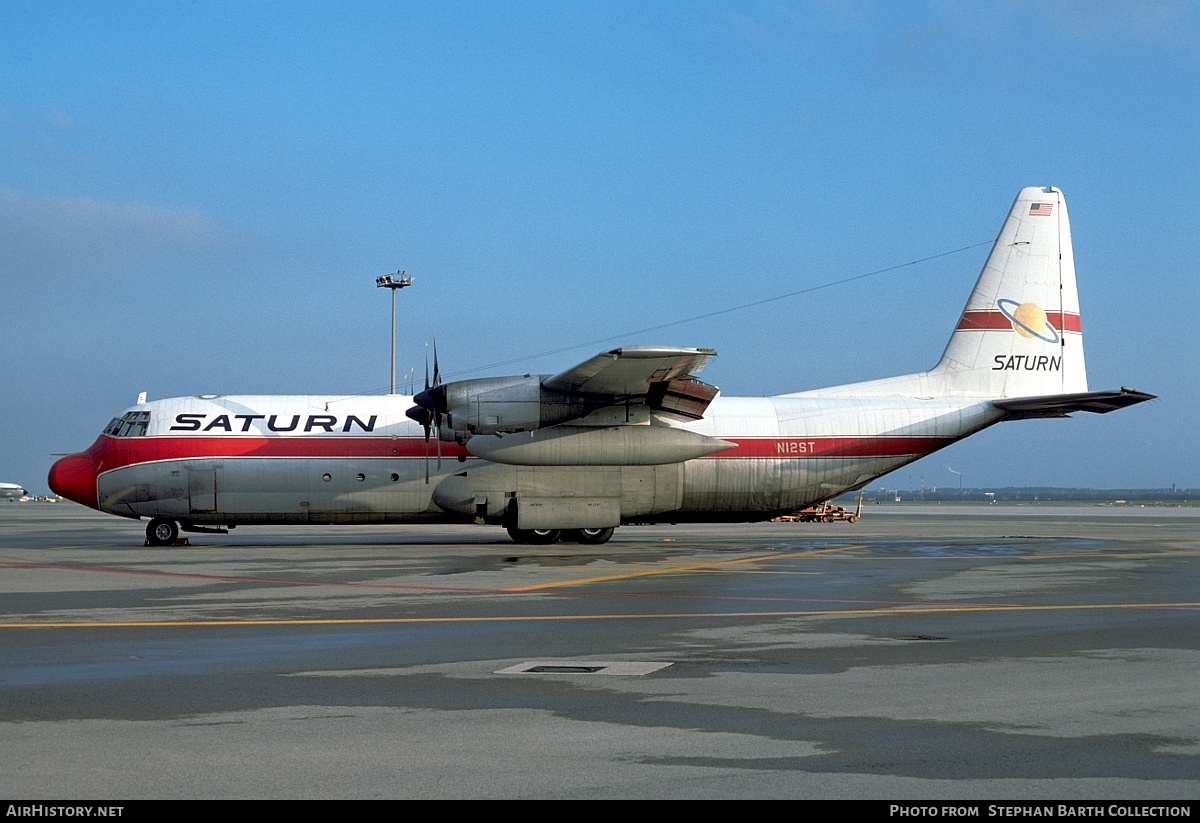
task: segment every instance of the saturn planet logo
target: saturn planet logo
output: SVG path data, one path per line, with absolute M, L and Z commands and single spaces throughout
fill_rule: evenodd
M 1031 339 L 1036 339 L 1049 343 L 1058 343 L 1060 338 L 1057 332 L 1048 320 L 1045 311 L 1038 305 L 1030 302 L 1020 303 L 1014 300 L 1001 298 L 997 302 L 997 307 L 1012 324 L 1013 330 L 1023 337 Z

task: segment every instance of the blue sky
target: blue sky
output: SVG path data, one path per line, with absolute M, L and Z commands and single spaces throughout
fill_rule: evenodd
M 713 346 L 721 355 L 703 374 L 730 396 L 774 394 L 925 369 L 936 362 L 987 254 L 987 245 L 849 284 L 647 333 L 635 332 L 992 240 L 1020 187 L 1059 185 L 1070 204 L 1091 388 L 1140 387 L 1162 399 L 1118 414 L 1004 424 L 894 474 L 887 485 L 958 485 L 963 485 L 1200 486 L 1196 260 L 1200 251 L 1200 14 L 1190 2 L 439 2 L 9 2 L 0 5 L 0 248 L 0 479 L 43 492 L 52 453 L 80 450 L 142 390 L 153 398 L 196 393 L 384 393 L 388 383 L 389 301 L 373 278 L 403 268 L 417 281 L 400 295 L 399 373 L 422 372 L 425 344 L 435 335 L 447 377 L 560 370 L 616 344 Z

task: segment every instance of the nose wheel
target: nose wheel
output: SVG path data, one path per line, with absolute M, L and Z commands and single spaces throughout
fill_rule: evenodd
M 151 520 L 146 529 L 147 543 L 152 546 L 165 546 L 174 545 L 179 533 L 179 528 L 176 521 L 163 518 L 156 518 Z

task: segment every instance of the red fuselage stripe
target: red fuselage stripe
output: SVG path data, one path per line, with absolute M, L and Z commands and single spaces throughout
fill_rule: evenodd
M 236 458 L 422 458 L 436 455 L 438 443 L 431 441 L 427 447 L 423 438 L 337 437 L 261 437 L 253 436 L 141 437 L 119 438 L 102 436 L 87 452 L 100 473 L 126 466 L 161 461 L 196 459 Z M 704 459 L 755 458 L 849 458 L 884 457 L 925 454 L 949 444 L 953 437 L 877 437 L 849 436 L 845 437 L 809 437 L 723 438 L 737 444 L 737 448 L 716 453 Z M 462 446 L 452 443 L 441 443 L 441 454 L 445 459 L 470 454 Z
M 710 455 L 709 458 L 777 458 L 781 459 L 814 457 L 823 458 L 854 458 L 885 457 L 926 454 L 951 443 L 954 438 L 944 437 L 897 436 L 859 436 L 829 437 L 818 437 L 721 438 L 738 444 L 738 448 Z
M 102 436 L 89 451 L 101 472 L 129 465 L 159 461 L 210 458 L 381 458 L 436 456 L 438 452 L 438 442 L 432 439 L 427 446 L 423 438 L 337 437 L 262 437 L 256 436 L 198 437 L 141 437 L 117 438 Z M 468 452 L 458 444 L 442 442 L 441 456 L 453 458 Z

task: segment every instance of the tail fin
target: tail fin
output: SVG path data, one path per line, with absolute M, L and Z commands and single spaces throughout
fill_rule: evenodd
M 1021 190 L 996 240 L 986 264 L 941 359 L 929 376 L 939 378 L 950 395 L 1000 398 L 1038 396 L 1087 392 L 1087 386 L 1077 290 L 1068 216 L 1062 192 L 1054 187 L 1032 187 Z

